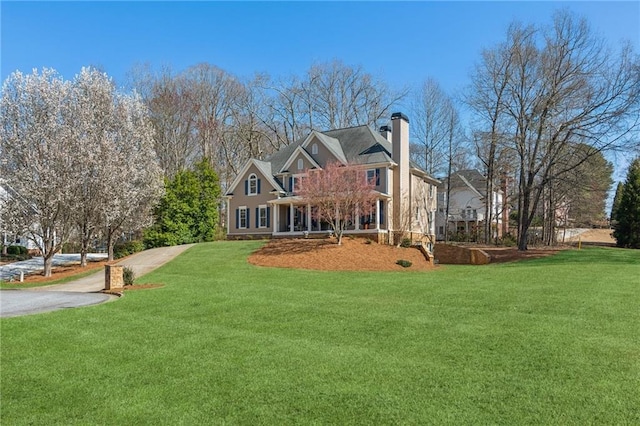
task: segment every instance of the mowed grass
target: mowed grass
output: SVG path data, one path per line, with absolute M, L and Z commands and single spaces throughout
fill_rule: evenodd
M 261 268 L 247 264 L 246 257 L 261 244 L 257 242 L 220 242 L 196 246 L 169 264 L 138 281 L 165 284 L 163 288 L 127 292 L 121 300 L 98 306 L 1 320 L 1 424 L 8 424 L 455 424 L 640 424 L 640 251 L 595 248 L 563 252 L 551 258 L 502 265 L 442 267 L 432 272 L 347 273 Z

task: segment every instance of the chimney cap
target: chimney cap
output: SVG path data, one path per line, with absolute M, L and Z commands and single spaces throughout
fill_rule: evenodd
M 392 120 L 399 118 L 403 119 L 404 120 L 408 123 L 409 123 L 409 120 L 407 116 L 401 112 L 395 112 L 397 113 L 393 113 L 391 117 Z
M 389 132 L 391 131 L 391 127 L 386 125 L 379 127 L 379 132 Z

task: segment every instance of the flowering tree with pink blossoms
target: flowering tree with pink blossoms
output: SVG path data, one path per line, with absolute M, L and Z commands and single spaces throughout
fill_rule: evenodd
M 366 180 L 366 170 L 352 166 L 343 166 L 338 163 L 328 163 L 324 169 L 316 169 L 308 170 L 305 175 L 299 180 L 294 192 L 311 207 L 311 214 L 313 219 L 319 222 L 323 221 L 329 223 L 337 239 L 338 245 L 342 244 L 342 237 L 348 222 L 357 220 L 360 215 L 368 215 L 374 208 L 374 204 L 377 200 L 377 196 L 374 190 L 375 182 Z

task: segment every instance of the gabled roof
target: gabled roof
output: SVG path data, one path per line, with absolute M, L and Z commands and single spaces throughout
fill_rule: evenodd
M 255 165 L 256 167 L 272 186 L 278 191 L 284 192 L 284 190 L 280 184 L 274 179 L 272 171 L 272 163 L 255 159 L 250 159 L 245 165 L 230 186 L 225 195 L 233 195 L 233 192 L 238 184 L 242 181 L 242 179 L 252 165 Z
M 344 154 L 343 147 L 339 140 L 317 131 L 313 130 L 308 136 L 302 144 L 302 146 L 306 148 L 311 142 L 315 137 L 328 148 L 327 149 L 335 156 L 335 158 L 343 164 L 348 164 L 348 161 Z
M 278 172 L 278 173 L 282 173 L 288 170 L 288 168 L 294 160 L 300 153 L 304 157 L 316 168 L 322 168 L 311 156 L 305 149 L 302 145 L 298 145 L 286 162 Z
M 468 170 L 463 170 L 453 173 L 450 180 L 450 188 L 453 189 L 469 188 L 480 196 L 484 197 L 486 192 L 486 177 L 481 174 L 477 169 L 470 169 Z M 494 189 L 499 192 L 498 188 Z

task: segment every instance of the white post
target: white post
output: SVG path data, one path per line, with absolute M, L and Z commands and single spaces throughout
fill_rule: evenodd
M 276 232 L 278 228 L 278 208 L 279 206 L 275 204 L 274 203 L 271 207 L 273 211 L 272 224 L 272 234 Z
M 307 204 L 306 208 L 307 210 L 307 231 L 310 232 L 311 230 L 311 208 L 310 204 Z
M 376 230 L 379 230 L 380 228 L 380 199 L 376 200 Z
M 294 204 L 290 203 L 290 213 L 289 211 L 290 221 L 289 232 L 294 232 L 294 214 L 293 205 Z

